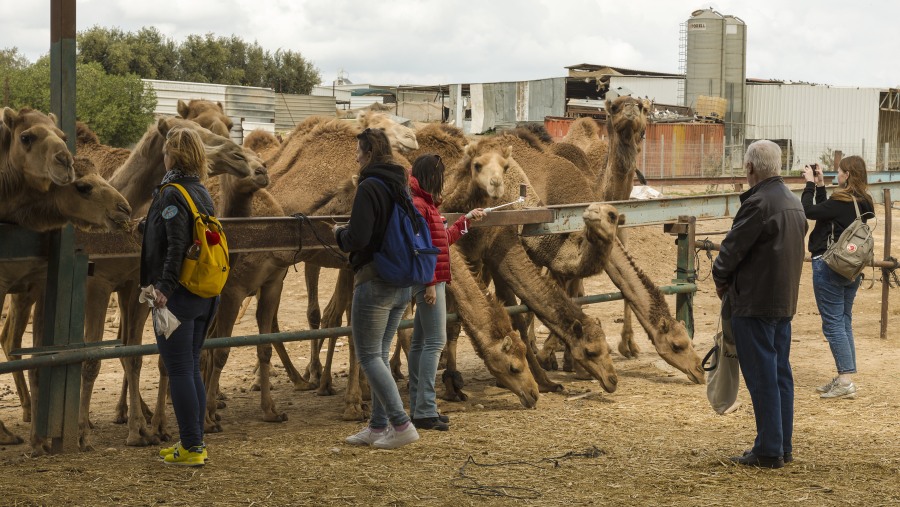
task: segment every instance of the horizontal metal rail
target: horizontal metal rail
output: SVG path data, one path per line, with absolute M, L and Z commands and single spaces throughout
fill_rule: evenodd
M 874 260 L 868 266 L 878 268 L 896 269 L 900 268 L 900 261 L 892 260 Z M 697 240 L 694 248 L 704 250 L 719 251 L 721 244 L 709 241 Z M 811 256 L 807 255 L 804 259 L 805 262 L 811 262 Z
M 28 359 L 21 359 L 0 363 L 0 374 L 27 370 L 36 368 L 78 363 L 88 360 L 97 360 L 152 355 L 158 354 L 157 344 L 145 344 L 145 345 L 77 347 L 43 355 L 44 349 L 40 350 L 41 354 Z M 304 341 L 351 335 L 351 329 L 348 325 L 343 327 L 241 336 L 213 338 L 207 339 L 203 348 L 208 349 L 226 347 L 249 346 L 280 342 Z M 572 299 L 576 304 L 590 304 L 624 299 L 620 291 Z M 696 284 L 685 283 L 658 287 L 665 294 L 693 293 L 697 290 Z M 524 313 L 530 310 L 524 305 L 505 307 L 510 315 Z M 407 329 L 413 327 L 413 320 L 402 320 L 399 329 Z M 448 323 L 459 320 L 456 314 L 448 314 Z M 25 353 L 23 349 L 17 353 Z

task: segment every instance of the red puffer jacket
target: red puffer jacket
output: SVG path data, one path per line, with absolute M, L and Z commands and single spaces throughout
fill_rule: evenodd
M 418 210 L 422 214 L 429 226 L 434 246 L 440 249 L 435 272 L 435 277 L 429 285 L 433 285 L 439 282 L 450 282 L 451 278 L 449 252 L 449 247 L 463 235 L 463 231 L 468 229 L 468 221 L 463 214 L 450 228 L 445 227 L 444 220 L 433 201 L 432 195 L 423 190 L 415 177 L 410 176 L 409 181 L 414 204 Z

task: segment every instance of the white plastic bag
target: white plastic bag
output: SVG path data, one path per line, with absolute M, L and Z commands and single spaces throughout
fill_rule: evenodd
M 731 325 L 731 312 L 730 303 L 727 297 L 722 300 L 721 319 L 722 330 L 718 332 L 715 338 L 715 345 L 704 361 L 704 369 L 708 371 L 707 380 L 707 397 L 714 411 L 721 415 L 731 413 L 739 407 L 740 403 L 736 401 L 739 387 L 740 368 L 737 356 L 736 346 L 734 342 Z M 711 366 L 705 366 L 708 360 L 715 361 Z
M 139 297 L 139 302 L 146 303 L 150 306 L 153 320 L 154 329 L 157 334 L 162 334 L 167 340 L 181 323 L 167 307 L 156 308 L 154 304 L 155 299 L 154 286 L 142 287 Z

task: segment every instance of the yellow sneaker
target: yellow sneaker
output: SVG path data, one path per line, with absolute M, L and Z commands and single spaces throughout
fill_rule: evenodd
M 171 464 L 189 466 L 203 466 L 208 460 L 208 453 L 205 443 L 200 446 L 196 446 L 186 449 L 178 442 L 175 446 L 162 449 L 159 453 L 165 464 Z

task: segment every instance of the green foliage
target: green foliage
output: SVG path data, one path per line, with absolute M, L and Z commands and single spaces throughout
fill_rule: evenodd
M 266 87 L 285 93 L 308 94 L 321 79 L 318 69 L 297 51 L 279 49 L 272 53 L 263 49 L 257 42 L 249 43 L 237 36 L 218 37 L 211 33 L 189 36 L 179 45 L 166 38 L 154 27 L 145 27 L 137 32 L 124 32 L 119 29 L 95 26 L 77 35 L 80 62 L 98 62 L 108 74 L 135 73 L 142 78 Z
M 156 102 L 155 94 L 135 74 L 109 75 L 100 63 L 76 64 L 76 117 L 89 124 L 103 143 L 115 146 L 128 146 L 139 140 L 152 120 Z M 17 109 L 27 107 L 46 112 L 50 111 L 50 58 L 45 55 L 32 65 L 6 73 L 9 80 L 9 106 Z
M 834 152 L 831 148 L 827 148 L 819 155 L 819 164 L 823 167 L 825 172 L 831 172 L 835 171 L 834 164 Z

